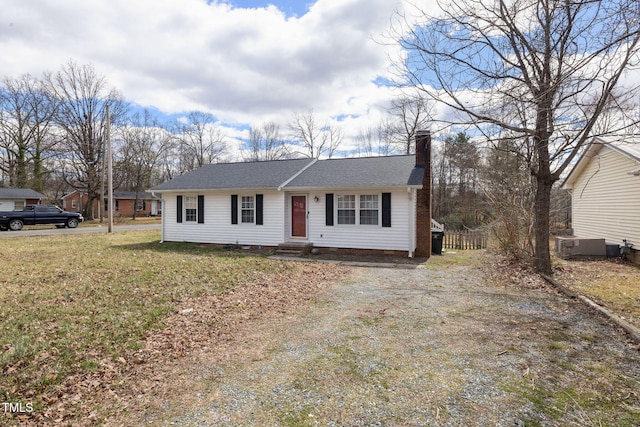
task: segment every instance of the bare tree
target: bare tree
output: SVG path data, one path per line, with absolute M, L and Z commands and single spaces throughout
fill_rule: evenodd
M 372 156 L 374 153 L 374 133 L 370 127 L 360 130 L 355 137 L 356 147 L 357 152 L 358 156 Z
M 391 120 L 381 120 L 375 128 L 368 127 L 360 130 L 355 137 L 357 156 L 373 156 L 375 155 L 386 156 L 391 155 L 395 150 L 399 132 L 398 126 Z
M 164 158 L 165 152 L 169 147 L 172 137 L 159 123 L 159 121 L 147 109 L 140 113 L 135 113 L 130 119 L 128 124 L 121 130 L 122 142 L 118 150 L 118 167 L 122 176 L 122 186 L 128 190 L 135 192 L 134 206 L 138 205 L 139 193 L 157 183 L 153 178 L 157 175 L 160 159 Z M 134 209 L 133 220 L 137 218 L 137 209 Z
M 268 122 L 257 128 L 252 128 L 250 132 L 249 139 L 246 144 L 248 149 L 244 151 L 242 156 L 245 161 L 258 161 L 277 160 L 286 158 L 288 154 L 286 147 L 286 142 L 280 135 L 280 130 L 278 125 L 273 122 Z
M 402 29 L 394 34 L 396 39 L 408 53 L 405 61 L 397 62 L 407 84 L 415 86 L 428 97 L 435 100 L 452 112 L 448 122 L 476 125 L 478 131 L 490 136 L 500 133 L 504 137 L 522 142 L 531 149 L 530 171 L 535 179 L 535 247 L 534 266 L 539 272 L 552 273 L 549 243 L 550 194 L 553 185 L 581 151 L 589 139 L 600 132 L 617 133 L 624 131 L 637 123 L 637 117 L 630 117 L 620 104 L 637 96 L 638 86 L 632 84 L 616 94 L 625 70 L 637 66 L 640 35 L 640 3 L 635 0 L 582 1 L 566 0 L 460 0 L 440 4 L 440 15 L 434 16 L 415 7 L 416 15 L 424 19 L 417 23 L 413 17 L 401 17 Z M 609 115 L 606 130 L 602 125 L 606 112 L 616 110 L 616 115 Z
M 395 136 L 397 133 L 397 126 L 390 120 L 381 120 L 378 124 L 376 131 L 378 143 L 378 154 L 386 156 L 394 153 L 395 140 Z
M 422 96 L 411 97 L 405 96 L 400 98 L 392 100 L 390 112 L 395 118 L 397 122 L 396 131 L 396 143 L 400 151 L 406 154 L 410 154 L 413 150 L 416 131 L 422 129 L 428 129 L 431 118 L 431 112 L 428 104 Z
M 105 142 L 106 109 L 109 105 L 112 122 L 117 122 L 125 113 L 125 105 L 120 95 L 113 89 L 108 88 L 105 78 L 97 74 L 92 65 L 79 65 L 71 60 L 56 73 L 45 73 L 46 88 L 57 103 L 55 122 L 64 132 L 64 141 L 65 179 L 75 188 L 82 191 L 87 190 L 88 199 L 85 209 L 86 218 L 94 218 L 93 202 L 100 194 Z
M 521 154 L 521 149 L 516 141 L 509 139 L 499 139 L 492 142 L 486 153 L 486 163 L 480 172 L 483 191 L 491 207 L 491 230 L 499 245 L 502 250 L 517 259 L 531 259 L 534 253 L 534 216 L 531 207 L 534 202 L 534 195 L 533 178 L 530 172 L 529 160 Z
M 180 159 L 180 172 L 182 173 L 193 170 L 208 164 L 218 162 L 227 151 L 225 138 L 221 130 L 214 126 L 216 120 L 212 114 L 203 112 L 196 111 L 188 114 L 186 121 L 179 126 L 178 147 Z
M 302 151 L 298 153 L 310 158 L 318 158 L 324 155 L 330 159 L 342 141 L 343 137 L 342 131 L 339 127 L 333 126 L 326 122 L 319 122 L 312 109 L 303 114 L 294 114 L 293 118 L 289 124 L 289 128 L 293 138 L 301 145 Z
M 53 114 L 55 113 L 55 104 L 42 88 L 42 82 L 30 75 L 26 74 L 18 78 L 6 78 L 0 91 L 0 146 L 4 152 L 5 161 L 0 166 L 9 178 L 9 183 L 18 187 L 30 187 L 38 191 L 43 191 L 45 170 L 43 164 L 45 151 L 52 149 L 56 141 L 51 131 Z

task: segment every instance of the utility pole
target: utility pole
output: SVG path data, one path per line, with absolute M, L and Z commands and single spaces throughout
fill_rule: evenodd
M 110 119 L 109 104 L 106 107 L 106 133 L 108 157 L 107 159 L 108 161 L 108 233 L 111 233 L 113 230 L 113 210 L 114 206 L 113 201 L 113 181 L 112 158 L 112 149 L 110 133 Z

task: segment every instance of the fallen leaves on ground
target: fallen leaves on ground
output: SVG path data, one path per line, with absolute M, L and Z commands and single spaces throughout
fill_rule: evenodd
M 111 358 L 102 356 L 90 369 L 67 378 L 49 395 L 32 397 L 43 403 L 43 407 L 27 413 L 5 414 L 4 421 L 16 421 L 23 425 L 39 425 L 43 426 L 66 425 L 82 426 L 103 422 L 108 416 L 117 418 L 118 414 L 153 406 L 158 397 L 171 392 L 172 386 L 166 383 L 164 373 L 169 371 L 174 363 L 195 353 L 232 346 L 237 330 L 255 320 L 284 315 L 315 299 L 332 283 L 344 277 L 348 269 L 333 265 L 316 263 L 300 263 L 297 268 L 284 272 L 265 274 L 262 279 L 238 285 L 226 293 L 181 300 L 178 309 L 164 321 L 165 328 L 151 331 L 138 349 L 127 350 L 117 357 Z

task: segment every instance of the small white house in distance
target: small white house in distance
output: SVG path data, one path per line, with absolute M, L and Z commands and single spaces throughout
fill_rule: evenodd
M 416 155 L 357 158 L 315 159 L 297 159 L 257 162 L 211 164 L 168 181 L 148 190 L 162 195 L 162 241 L 192 242 L 272 248 L 293 243 L 322 250 L 371 251 L 427 257 L 431 254 L 430 157 L 430 133 L 421 131 L 416 138 Z
M 40 204 L 46 197 L 46 196 L 32 189 L 24 188 L 6 188 L 2 187 L 0 190 L 0 211 L 15 211 L 22 210 L 27 204 Z
M 634 245 L 635 249 L 640 249 L 640 138 L 629 138 L 597 137 L 592 141 L 563 184 L 563 188 L 570 191 L 572 203 L 572 219 L 573 235 L 582 238 L 604 239 L 608 243 L 623 246 L 624 239 Z M 638 251 L 634 250 L 632 255 L 638 257 Z

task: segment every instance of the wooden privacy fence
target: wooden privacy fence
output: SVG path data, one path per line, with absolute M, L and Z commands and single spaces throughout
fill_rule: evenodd
M 482 231 L 472 230 L 445 230 L 443 241 L 443 248 L 448 249 L 457 249 L 461 250 L 474 249 L 485 249 L 487 246 L 487 233 Z

